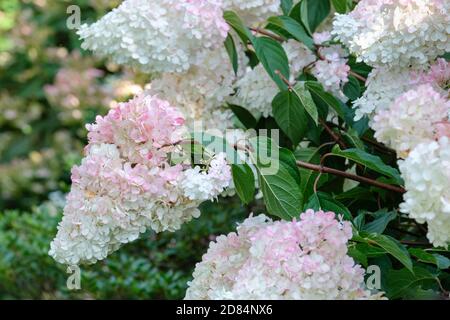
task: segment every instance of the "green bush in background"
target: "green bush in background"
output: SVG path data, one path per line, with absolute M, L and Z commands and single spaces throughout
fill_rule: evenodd
M 81 291 L 69 291 L 65 285 L 69 275 L 66 271 L 66 267 L 58 264 L 48 255 L 49 245 L 56 231 L 57 222 L 61 219 L 60 214 L 53 214 L 51 209 L 44 205 L 30 213 L 23 213 L 16 211 L 7 211 L 0 215 L 0 299 L 64 299 L 68 298 L 83 299 L 178 299 L 183 297 L 196 262 L 200 260 L 213 236 L 231 232 L 238 221 L 242 221 L 246 217 L 245 209 L 236 201 L 229 201 L 225 203 L 206 203 L 201 207 L 202 215 L 197 219 L 183 226 L 181 230 L 175 233 L 167 233 L 156 234 L 150 231 L 139 240 L 125 246 L 120 250 L 112 254 L 105 260 L 93 265 L 81 266 Z

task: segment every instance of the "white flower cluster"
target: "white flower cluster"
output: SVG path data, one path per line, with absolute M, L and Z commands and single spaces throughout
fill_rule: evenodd
M 236 12 L 247 24 L 252 25 L 259 23 L 264 21 L 271 16 L 277 15 L 281 13 L 281 0 L 223 0 L 223 4 L 224 10 L 230 10 Z
M 236 82 L 237 93 L 229 101 L 245 108 L 256 116 L 262 115 L 266 117 L 272 114 L 272 101 L 279 90 L 274 82 L 267 73 L 262 65 L 258 64 L 254 69 L 248 68 L 244 76 Z M 287 55 L 291 69 L 291 81 L 293 81 L 305 67 L 316 60 L 316 56 L 307 48 L 302 44 L 296 41 L 291 40 L 282 44 Z
M 97 117 L 95 124 L 89 126 L 89 144 L 86 148 L 87 154 L 80 166 L 75 166 L 72 170 L 72 187 L 67 199 L 63 218 L 58 227 L 58 232 L 51 246 L 49 254 L 58 262 L 68 264 L 91 263 L 101 260 L 124 244 L 137 239 L 141 233 L 150 228 L 157 232 L 177 230 L 184 223 L 200 215 L 198 207 L 203 201 L 215 199 L 231 182 L 231 171 L 224 154 L 216 154 L 200 171 L 200 166 L 192 169 L 189 163 L 171 164 L 168 157 L 181 153 L 180 143 L 184 120 L 178 110 L 170 106 L 167 102 L 154 97 L 142 95 L 113 109 L 104 117 Z
M 436 129 L 435 125 L 448 119 L 450 108 L 450 101 L 430 84 L 423 84 L 404 93 L 395 100 L 389 110 L 381 110 L 375 115 L 372 127 L 375 131 L 375 138 L 379 141 L 395 149 L 401 158 L 405 158 L 412 149 L 417 145 L 425 141 L 433 140 L 436 134 Z
M 212 199 L 217 196 L 230 185 L 231 178 L 231 174 L 229 170 L 227 170 L 228 166 L 224 153 L 220 153 L 213 158 L 209 165 L 209 169 L 207 171 L 203 170 L 198 166 L 184 171 L 184 178 L 181 182 L 180 186 L 184 191 L 184 195 L 191 200 L 200 200 L 204 201 Z
M 389 69 L 385 67 L 378 68 L 374 68 L 367 78 L 366 85 L 366 90 L 362 96 L 353 102 L 353 105 L 355 109 L 355 119 L 356 121 L 365 116 L 372 118 L 377 111 L 389 108 L 399 94 L 409 89 L 411 78 L 411 70 L 397 67 Z
M 404 197 L 404 202 L 400 207 L 403 212 L 408 213 L 411 218 L 415 219 L 420 223 L 427 223 L 428 227 L 428 232 L 427 237 L 434 246 L 447 246 L 450 242 L 450 142 L 448 137 L 443 137 L 438 141 L 430 141 L 417 145 L 404 161 L 399 161 L 399 165 L 404 179 L 407 191 Z
M 133 65 L 145 72 L 182 72 L 188 70 L 192 64 L 200 65 L 206 51 L 216 49 L 222 46 L 229 28 L 223 18 L 222 0 L 160 0 L 156 1 L 142 0 L 125 0 L 120 6 L 107 14 L 103 18 L 91 25 L 82 25 L 78 33 L 83 41 L 82 48 L 92 50 L 100 56 L 112 57 L 114 61 L 120 64 Z
M 187 125 L 192 128 L 196 122 L 202 122 L 202 126 L 206 128 L 215 128 L 222 131 L 232 127 L 232 114 L 231 110 L 225 108 L 225 103 L 228 98 L 234 91 L 233 86 L 237 78 L 243 74 L 244 66 L 248 63 L 245 54 L 239 54 L 239 67 L 238 75 L 235 75 L 228 56 L 224 48 L 221 48 L 210 52 L 204 59 L 202 66 L 193 66 L 185 73 L 166 73 L 151 82 L 149 93 L 155 94 L 177 106 L 183 113 L 187 121 Z M 237 52 L 242 53 L 242 49 Z
M 197 264 L 185 298 L 201 300 L 208 299 L 381 299 L 381 294 L 372 295 L 364 286 L 364 270 L 347 255 L 347 241 L 352 235 L 350 223 L 337 221 L 333 212 L 326 212 L 309 210 L 302 214 L 299 221 L 273 221 L 264 215 L 248 218 L 237 228 L 237 232 L 219 236 L 210 246 L 202 261 Z
M 337 14 L 333 24 L 334 25 L 333 34 L 354 53 L 358 56 L 359 61 L 363 61 L 372 66 L 380 66 L 385 65 L 406 67 L 412 65 L 423 65 L 450 50 L 450 2 L 443 0 L 361 0 L 352 12 L 344 15 Z

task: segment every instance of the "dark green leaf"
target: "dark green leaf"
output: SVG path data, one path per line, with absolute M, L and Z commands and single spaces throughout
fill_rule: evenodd
M 231 34 L 228 34 L 224 44 L 228 54 L 234 70 L 235 74 L 237 74 L 238 70 L 238 56 L 233 38 L 232 38 Z
M 396 270 L 392 270 L 389 272 L 387 281 L 388 287 L 388 294 L 391 299 L 400 297 L 406 290 L 410 289 L 419 285 L 425 281 L 436 280 L 436 276 L 426 269 L 421 267 L 415 267 L 411 270 L 406 269 Z
M 351 76 L 348 77 L 349 81 L 344 85 L 343 90 L 344 94 L 351 100 L 355 100 L 359 98 L 361 94 L 361 88 L 359 82 L 355 77 Z
M 332 151 L 333 154 L 346 158 L 355 162 L 361 164 L 374 171 L 385 175 L 389 177 L 394 179 L 397 184 L 402 185 L 403 181 L 398 170 L 386 164 L 377 156 L 368 153 L 362 150 L 358 149 L 351 149 L 341 150 L 337 144 Z
M 298 96 L 293 92 L 289 90 L 286 90 L 276 95 L 272 103 L 272 108 L 274 117 L 277 123 L 283 131 L 290 139 L 294 145 L 298 145 L 303 138 L 306 132 L 308 122 L 307 115 Z
M 299 99 L 303 107 L 307 112 L 313 120 L 317 127 L 318 123 L 318 112 L 317 107 L 314 102 L 310 93 L 305 87 L 303 83 L 298 83 L 294 86 L 293 90 Z
M 268 18 L 268 22 L 273 24 L 280 28 L 297 40 L 302 43 L 310 49 L 315 50 L 313 39 L 309 36 L 303 25 L 298 22 L 292 18 L 287 16 L 276 16 Z
M 313 33 L 316 29 L 329 14 L 331 8 L 329 0 L 302 0 L 302 2 L 306 2 L 307 6 L 308 23 L 310 29 Z
M 296 159 L 294 155 L 291 150 L 284 148 L 280 148 L 279 151 L 279 155 L 280 161 L 284 164 L 286 168 L 297 183 L 299 186 L 301 182 L 301 178 L 299 169 L 296 163 Z
M 371 222 L 366 224 L 363 229 L 365 231 L 369 233 L 379 233 L 379 234 L 383 233 L 389 223 L 397 217 L 397 212 L 393 211 L 388 212 L 386 208 L 376 212 L 373 215 L 375 219 Z
M 250 31 L 245 25 L 241 19 L 235 12 L 231 11 L 225 11 L 223 15 L 225 20 L 236 32 L 244 43 L 251 42 L 254 37 Z
M 254 195 L 255 191 L 255 179 L 254 174 L 252 170 L 249 165 L 245 164 L 239 164 L 241 165 L 232 164 L 232 170 L 233 180 L 235 187 L 237 193 L 241 200 L 246 204 L 253 200 Z
M 293 0 L 281 0 L 281 2 L 280 4 L 283 14 L 288 15 L 293 5 Z
M 442 255 L 434 253 L 430 253 L 422 249 L 418 248 L 410 248 L 408 249 L 411 255 L 415 257 L 420 261 L 426 263 L 430 263 L 435 265 L 440 269 L 448 269 L 450 266 L 450 259 Z
M 277 73 L 278 72 L 287 79 L 290 77 L 289 64 L 287 56 L 283 48 L 280 43 L 273 39 L 266 37 L 260 37 L 256 38 L 254 37 L 252 42 L 255 49 L 256 54 L 259 60 L 264 67 L 267 72 L 281 90 L 287 89 L 287 85 Z
M 332 2 L 333 6 L 338 13 L 342 14 L 346 13 L 348 8 L 347 5 L 348 0 L 332 0 Z
M 234 105 L 229 105 L 230 108 L 242 124 L 248 129 L 255 128 L 257 124 L 257 121 L 250 112 L 246 109 L 240 106 Z
M 351 221 L 353 218 L 349 210 L 341 203 L 334 199 L 328 194 L 321 192 L 317 192 L 310 197 L 304 207 L 304 210 L 309 209 L 328 211 L 332 211 L 338 215 L 342 215 L 345 220 Z
M 377 245 L 385 250 L 400 262 L 408 269 L 412 271 L 413 269 L 411 258 L 407 249 L 400 243 L 395 239 L 391 237 L 386 235 L 376 234 L 370 234 L 365 237 L 365 239 L 368 243 Z

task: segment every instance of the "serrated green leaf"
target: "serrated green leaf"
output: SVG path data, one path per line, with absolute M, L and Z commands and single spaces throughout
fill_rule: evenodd
M 331 8 L 329 0 L 302 0 L 302 2 L 306 3 L 307 9 L 308 20 L 307 22 L 311 31 L 313 33 L 316 29 L 329 14 Z M 303 5 L 301 9 L 304 9 Z
M 339 146 L 337 145 L 333 148 L 332 153 L 338 156 L 343 157 L 365 166 L 370 169 L 374 171 L 385 175 L 393 179 L 397 185 L 401 185 L 404 183 L 402 179 L 398 170 L 386 164 L 377 156 L 368 153 L 362 150 L 358 149 L 351 149 L 341 150 Z
M 301 182 L 301 178 L 299 169 L 296 163 L 296 159 L 293 153 L 288 149 L 284 148 L 280 148 L 279 151 L 279 155 L 280 161 L 284 164 L 286 168 L 297 183 L 299 186 Z
M 237 194 L 244 203 L 247 204 L 253 200 L 255 192 L 255 179 L 254 174 L 252 170 L 249 165 L 245 164 L 238 164 L 240 165 L 232 164 L 232 170 L 233 180 Z

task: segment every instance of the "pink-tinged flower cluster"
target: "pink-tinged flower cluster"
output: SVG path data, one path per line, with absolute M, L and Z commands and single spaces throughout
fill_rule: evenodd
M 100 20 L 90 26 L 82 25 L 78 33 L 83 41 L 82 48 L 92 50 L 101 56 L 111 57 L 117 64 L 133 65 L 145 72 L 184 72 L 193 64 L 198 66 L 207 51 L 221 47 L 229 29 L 223 17 L 222 0 L 161 0 L 157 1 L 139 0 L 125 0 L 120 6 L 107 14 Z
M 337 220 L 333 212 L 307 210 L 298 221 L 273 221 L 264 215 L 247 218 L 237 229 L 237 233 L 219 236 L 210 246 L 202 261 L 197 264 L 185 298 L 190 299 L 375 299 L 382 297 L 378 294 L 372 295 L 364 286 L 364 270 L 347 255 L 347 242 L 353 236 L 350 223 Z
M 199 216 L 198 206 L 201 202 L 217 197 L 229 184 L 231 177 L 230 167 L 226 162 L 223 154 L 216 155 L 197 174 L 192 174 L 190 164 L 171 164 L 170 155 L 181 155 L 182 148 L 178 145 L 183 136 L 183 127 L 184 119 L 178 110 L 171 106 L 165 101 L 152 96 L 142 95 L 113 109 L 104 117 L 97 117 L 96 123 L 88 126 L 89 144 L 86 148 L 86 155 L 81 164 L 72 169 L 72 189 L 68 196 L 63 218 L 58 227 L 58 232 L 49 252 L 58 262 L 67 264 L 92 263 L 103 259 L 122 245 L 138 238 L 140 234 L 150 228 L 157 232 L 178 230 L 183 223 Z M 197 185 L 189 184 L 190 180 L 198 179 L 197 175 L 209 182 L 211 187 L 208 192 L 191 190 Z
M 405 158 L 408 154 L 416 145 L 429 140 L 433 140 L 435 136 L 440 136 L 446 134 L 446 127 L 449 122 L 450 102 L 446 96 L 443 96 L 442 92 L 438 91 L 430 84 L 424 84 L 408 91 L 398 97 L 394 102 L 389 109 L 381 110 L 373 119 L 373 123 L 372 127 L 375 131 L 375 137 L 380 141 L 395 149 L 401 158 Z
M 314 65 L 312 69 L 312 73 L 328 92 L 329 91 L 345 101 L 348 100 L 345 96 L 342 91 L 343 86 L 347 83 L 350 70 L 350 68 L 347 64 L 348 61 L 346 57 L 348 55 L 342 47 L 338 45 L 333 45 L 326 47 L 320 47 L 318 51 L 320 58 Z M 324 40 L 328 37 L 316 36 L 315 40 Z
M 394 68 L 380 67 L 374 68 L 367 78 L 366 85 L 366 90 L 362 97 L 354 101 L 355 113 L 355 121 L 366 115 L 371 119 L 378 112 L 389 109 L 397 97 L 406 92 L 422 84 L 431 84 L 436 90 L 444 92 L 448 90 L 450 81 L 450 65 L 445 59 L 439 58 L 434 62 L 425 70 L 422 68 L 408 68 L 392 67 Z
M 445 0 L 361 0 L 352 12 L 344 15 L 337 15 L 333 23 L 334 27 L 333 34 L 349 48 L 351 52 L 356 54 L 359 60 L 373 66 L 397 66 L 406 67 L 412 65 L 423 65 L 450 50 L 450 40 L 448 27 L 450 23 L 450 2 Z

